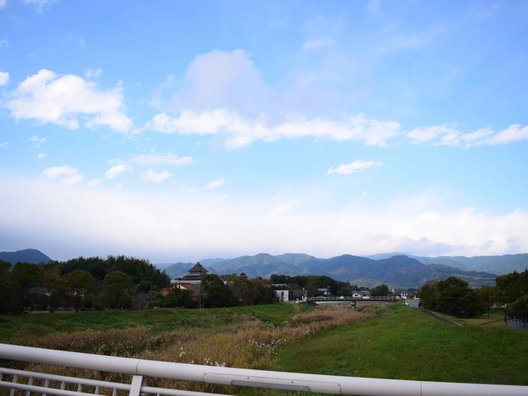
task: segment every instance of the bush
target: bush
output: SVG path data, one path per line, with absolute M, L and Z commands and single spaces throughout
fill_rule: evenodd
M 459 317 L 472 317 L 480 315 L 484 312 L 483 305 L 480 301 L 478 294 L 468 286 L 468 283 L 455 277 L 449 277 L 448 279 L 435 283 L 431 282 L 423 286 L 420 290 L 420 305 L 425 308 Z
M 520 319 L 524 321 L 528 321 L 528 295 L 525 295 L 520 298 L 514 302 L 506 306 L 506 310 L 505 312 L 508 317 L 514 317 Z

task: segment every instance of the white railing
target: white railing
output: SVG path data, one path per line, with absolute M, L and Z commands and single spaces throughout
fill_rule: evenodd
M 507 326 L 513 328 L 519 329 L 528 330 L 528 321 L 515 318 L 516 317 L 507 317 Z
M 0 344 L 0 359 L 55 365 L 66 367 L 132 375 L 131 383 L 127 384 L 70 377 L 0 368 L 0 388 L 12 389 L 10 395 L 15 395 L 15 390 L 25 391 L 27 396 L 34 392 L 41 394 L 68 396 L 91 395 L 106 392 L 115 396 L 124 392 L 132 396 L 139 396 L 143 394 L 166 395 L 174 396 L 211 395 L 211 393 L 196 392 L 150 387 L 146 384 L 146 377 L 196 381 L 212 384 L 265 388 L 333 394 L 395 396 L 472 396 L 491 395 L 504 396 L 528 396 L 528 386 L 494 385 L 397 380 L 321 375 L 242 369 L 166 362 L 61 351 L 4 344 Z

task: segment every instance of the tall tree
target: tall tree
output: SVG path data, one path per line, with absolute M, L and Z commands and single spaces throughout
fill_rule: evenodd
M 9 313 L 19 313 L 23 311 L 24 307 L 24 295 L 22 286 L 15 278 L 10 270 L 11 268 L 11 264 L 0 260 L 0 313 L 8 314 Z
M 122 271 L 110 271 L 105 277 L 103 283 L 103 289 L 101 295 L 101 300 L 104 307 L 111 308 L 128 308 L 131 304 L 131 293 L 133 285 L 131 277 Z
M 460 317 L 472 317 L 483 313 L 483 307 L 476 292 L 468 286 L 467 282 L 455 277 L 449 277 L 448 279 L 435 283 L 430 283 L 423 286 L 420 290 L 420 305 L 428 309 Z
M 381 284 L 371 289 L 371 292 L 372 296 L 388 296 L 389 294 L 389 287 L 385 284 Z
M 233 298 L 231 290 L 218 275 L 210 274 L 205 276 L 202 280 L 201 285 L 202 291 L 204 295 L 204 307 L 222 307 L 229 306 L 233 305 Z
M 95 300 L 95 296 L 97 288 L 97 283 L 94 277 L 88 272 L 84 270 L 75 270 L 68 274 L 66 283 L 73 307 L 78 311 L 89 306 L 93 307 Z

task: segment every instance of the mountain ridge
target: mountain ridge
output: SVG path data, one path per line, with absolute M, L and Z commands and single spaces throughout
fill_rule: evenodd
M 504 263 L 503 256 L 481 256 L 487 267 L 492 267 L 496 271 L 487 271 L 481 270 L 474 265 L 474 260 L 478 260 L 478 256 L 473 258 L 458 256 L 456 262 L 453 257 L 445 256 L 441 258 L 421 257 L 397 253 L 392 256 L 385 254 L 376 255 L 379 259 L 348 254 L 323 259 L 301 253 L 289 253 L 278 255 L 272 255 L 265 253 L 260 253 L 253 256 L 242 256 L 231 259 L 221 259 L 217 258 L 212 261 L 204 260 L 200 261 L 210 272 L 219 274 L 244 273 L 250 277 L 257 276 L 269 277 L 272 273 L 286 275 L 327 275 L 337 280 L 346 281 L 363 286 L 373 286 L 380 283 L 385 283 L 393 287 L 400 287 L 417 288 L 429 280 L 434 279 L 442 280 L 450 276 L 456 276 L 468 282 L 471 286 L 475 287 L 494 284 L 496 276 L 514 270 L 521 271 L 528 267 L 528 254 L 510 255 L 504 256 L 514 257 L 513 264 L 506 265 L 504 270 L 500 270 L 499 265 L 492 266 L 489 257 L 495 258 L 500 263 Z M 180 263 L 165 268 L 166 272 L 172 277 L 184 275 L 194 263 Z M 453 265 L 465 259 L 470 259 L 471 266 Z
M 528 269 L 528 253 L 493 256 L 477 256 L 471 257 L 455 256 L 422 257 L 400 253 L 386 253 L 367 257 L 345 254 L 325 259 L 302 253 L 287 253 L 275 255 L 260 253 L 252 256 L 248 255 L 230 259 L 220 258 L 205 259 L 200 261 L 211 273 L 221 274 L 244 273 L 250 277 L 268 277 L 272 274 L 294 275 L 325 275 L 341 281 L 346 281 L 363 286 L 373 286 L 382 282 L 394 287 L 416 288 L 431 279 L 445 279 L 450 276 L 456 276 L 466 281 L 473 287 L 493 284 L 497 275 Z M 36 264 L 44 264 L 54 260 L 36 249 L 24 249 L 13 252 L 0 252 L 0 259 L 9 263 L 26 262 Z M 178 262 L 173 264 L 156 265 L 172 277 L 185 275 L 195 263 Z

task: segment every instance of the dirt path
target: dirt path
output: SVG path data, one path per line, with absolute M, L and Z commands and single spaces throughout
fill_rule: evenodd
M 453 325 L 462 326 L 462 324 L 458 322 L 442 317 L 433 312 L 422 308 L 417 308 L 421 311 L 433 318 L 439 321 Z

